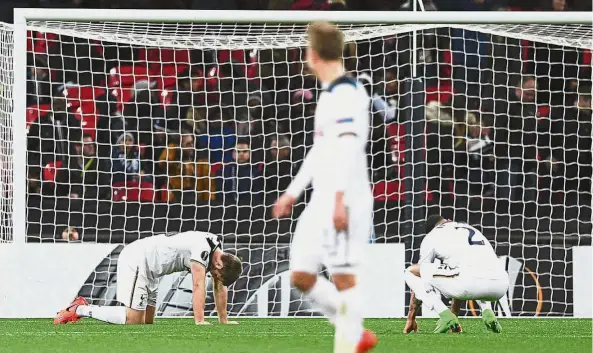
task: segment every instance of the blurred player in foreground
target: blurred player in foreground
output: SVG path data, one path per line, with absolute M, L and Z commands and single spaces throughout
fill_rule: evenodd
M 275 217 L 289 216 L 293 205 L 305 188 L 312 182 L 314 190 L 310 203 L 300 217 L 291 247 L 290 262 L 292 284 L 310 298 L 322 311 L 336 327 L 334 349 L 335 353 L 367 352 L 377 344 L 377 338 L 371 331 L 363 331 L 362 302 L 356 276 L 362 259 L 361 251 L 368 242 L 372 225 L 372 211 L 373 199 L 368 176 L 365 149 L 369 132 L 369 110 L 370 100 L 363 86 L 345 74 L 343 63 L 344 38 L 342 32 L 334 26 L 324 22 L 312 23 L 308 29 L 309 45 L 307 52 L 307 63 L 322 84 L 324 90 L 319 99 L 315 114 L 315 140 L 298 173 L 285 193 L 276 202 L 273 212 Z M 332 275 L 333 283 L 318 275 L 322 263 L 326 265 Z
M 426 235 L 421 245 L 419 263 L 408 267 L 405 272 L 405 279 L 412 292 L 408 317 L 403 333 L 408 333 L 419 330 L 415 319 L 418 308 L 422 303 L 427 308 L 436 311 L 440 317 L 434 333 L 461 332 L 461 327 L 455 314 L 445 306 L 441 299 L 441 295 L 453 299 L 452 307 L 458 307 L 460 300 L 477 300 L 481 308 L 483 321 L 490 331 L 500 333 L 502 329 L 492 309 L 491 302 L 500 299 L 508 290 L 508 275 L 500 263 L 492 247 L 483 234 L 470 225 L 446 220 L 439 215 L 431 215 L 426 222 Z
M 55 325 L 78 321 L 82 317 L 91 317 L 98 320 L 115 324 L 152 324 L 154 319 L 159 281 L 162 276 L 180 271 L 190 271 L 193 278 L 193 311 L 196 324 L 208 324 L 204 319 L 204 308 L 206 296 L 206 274 L 210 271 L 213 281 L 214 295 L 219 321 L 225 324 L 237 324 L 227 320 L 227 286 L 235 282 L 242 272 L 241 261 L 235 256 L 221 251 L 221 243 L 214 234 L 190 231 L 174 235 L 159 235 L 138 240 L 124 247 L 119 256 L 117 268 L 117 300 L 126 306 L 103 306 L 89 305 L 82 296 L 74 300 L 69 307 L 59 312 L 54 321 Z

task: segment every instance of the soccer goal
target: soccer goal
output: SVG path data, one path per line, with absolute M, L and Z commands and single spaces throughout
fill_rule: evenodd
M 591 92 L 593 36 L 591 13 L 565 12 L 260 12 L 16 9 L 14 25 L 0 24 L 0 244 L 2 270 L 0 317 L 50 317 L 78 294 L 99 305 L 115 305 L 116 260 L 123 244 L 158 233 L 200 230 L 222 235 L 225 248 L 236 252 L 245 262 L 241 279 L 230 288 L 229 311 L 230 316 L 316 316 L 313 308 L 290 287 L 288 273 L 289 244 L 294 225 L 311 191 L 300 201 L 291 220 L 272 220 L 269 206 L 287 186 L 312 143 L 314 128 L 312 114 L 321 87 L 305 66 L 306 24 L 317 19 L 338 23 L 346 35 L 345 62 L 348 72 L 364 84 L 372 100 L 372 126 L 368 160 L 375 198 L 374 229 L 369 239 L 368 316 L 404 316 L 407 301 L 402 269 L 417 258 L 426 214 L 436 213 L 477 226 L 490 239 L 509 274 L 509 292 L 496 308 L 504 316 L 591 316 L 590 286 L 575 279 L 590 276 L 591 208 Z M 160 283 L 158 316 L 191 316 L 191 277 L 182 274 L 168 277 Z M 213 297 L 208 295 L 207 314 L 214 315 Z M 469 302 L 464 315 L 476 314 L 476 308 Z M 37 293 L 48 293 L 42 302 Z

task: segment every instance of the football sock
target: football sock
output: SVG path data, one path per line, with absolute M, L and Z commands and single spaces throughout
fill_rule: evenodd
M 363 332 L 363 321 L 362 312 L 360 306 L 360 289 L 357 285 L 353 287 L 339 292 L 340 298 L 340 303 L 336 319 L 336 327 L 335 338 L 334 353 L 348 353 L 355 352 L 356 347 L 362 336 Z
M 405 271 L 404 277 L 407 284 L 415 294 L 416 298 L 422 302 L 424 307 L 435 311 L 440 314 L 447 309 L 446 305 L 442 302 L 441 298 L 441 294 L 436 289 L 431 286 L 426 284 L 422 278 L 415 275 L 409 271 Z
M 331 323 L 335 324 L 339 299 L 339 293 L 333 284 L 324 277 L 318 275 L 315 285 L 306 294 L 314 303 L 326 316 Z
M 487 301 L 478 301 L 478 303 L 482 311 L 482 312 L 486 310 L 492 310 L 491 302 Z
M 109 306 L 83 305 L 79 305 L 76 310 L 76 314 L 82 317 L 90 317 L 102 321 L 114 324 L 122 324 L 122 325 L 126 323 L 126 307 L 120 306 Z

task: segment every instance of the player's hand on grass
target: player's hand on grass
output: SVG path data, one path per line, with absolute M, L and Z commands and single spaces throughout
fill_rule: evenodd
M 211 325 L 211 323 L 207 321 L 195 321 L 195 324 L 198 325 Z
M 343 202 L 337 202 L 335 206 L 333 218 L 334 226 L 337 232 L 346 231 L 348 227 L 348 216 L 346 208 Z
M 275 202 L 272 212 L 273 217 L 278 218 L 286 217 L 290 215 L 292 211 L 292 206 L 295 204 L 296 200 L 293 196 L 285 193 Z
M 418 332 L 418 325 L 416 321 L 415 320 L 411 321 L 408 320 L 404 328 L 403 333 L 407 334 L 413 332 Z

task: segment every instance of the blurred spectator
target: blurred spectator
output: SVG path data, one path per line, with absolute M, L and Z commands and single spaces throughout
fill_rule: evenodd
M 66 168 L 59 170 L 56 177 L 57 188 L 56 193 L 57 196 L 68 196 L 71 198 L 82 198 L 91 200 L 104 199 L 108 199 L 110 190 L 109 185 L 109 167 L 105 165 L 105 160 L 101 158 L 97 158 L 95 144 L 91 136 L 85 135 L 81 138 L 74 138 L 73 147 L 73 154 L 67 158 L 65 163 Z
M 163 150 L 159 158 L 159 169 L 167 171 L 168 181 L 168 202 L 175 201 L 187 204 L 195 204 L 196 200 L 208 200 L 213 198 L 213 181 L 210 177 L 210 168 L 207 157 L 204 151 L 196 151 L 195 141 L 193 133 L 189 131 L 184 131 L 179 145 L 175 144 L 169 144 L 166 150 Z
M 552 108 L 549 119 L 540 119 L 541 130 L 550 132 L 543 135 L 539 150 L 541 155 L 540 174 L 543 178 L 540 180 L 541 198 L 547 203 L 556 203 L 550 191 L 563 192 L 563 201 L 569 203 L 575 200 L 567 201 L 572 195 L 590 192 L 592 171 L 591 166 L 591 124 L 592 120 L 591 107 L 591 84 L 582 84 L 578 91 L 578 95 L 573 104 L 566 107 L 559 106 Z
M 32 62 L 28 64 L 27 79 L 27 105 L 40 104 L 46 104 L 50 103 L 58 88 L 56 83 L 51 80 L 48 61 L 46 56 L 40 55 L 36 55 L 32 57 Z
M 197 136 L 199 145 L 208 149 L 209 153 L 209 159 L 210 163 L 229 162 L 233 160 L 233 149 L 236 139 L 233 126 L 234 126 L 234 122 L 218 107 L 211 107 L 205 113 L 206 115 L 207 127 L 203 134 Z M 195 115 L 193 115 L 195 120 Z
M 139 182 L 141 178 L 150 178 L 149 176 L 152 171 L 150 170 L 147 171 L 141 163 L 140 156 L 140 151 L 135 141 L 133 134 L 129 133 L 123 133 L 117 140 L 112 152 L 112 184 L 118 184 L 130 182 L 130 181 Z
M 475 114 L 470 113 L 471 103 L 469 103 L 465 96 L 458 95 L 443 104 L 437 101 L 429 102 L 426 107 L 426 118 L 428 122 L 426 130 L 426 152 L 428 187 L 433 191 L 434 203 L 442 205 L 450 205 L 453 201 L 453 193 L 461 199 L 468 194 L 468 153 L 474 145 L 473 139 L 479 139 L 481 131 L 479 127 L 479 122 Z M 472 143 L 471 147 L 465 143 Z
M 269 204 L 277 199 L 288 187 L 292 179 L 293 173 L 293 165 L 291 159 L 291 152 L 290 141 L 285 136 L 279 136 L 274 138 L 270 141 L 266 165 L 265 168 L 265 177 L 266 203 Z
M 244 204 L 258 205 L 263 203 L 263 177 L 260 170 L 257 165 L 250 163 L 251 154 L 250 143 L 248 139 L 239 139 L 232 154 L 233 158 L 233 162 L 225 164 L 218 170 L 216 178 L 216 189 L 217 195 L 216 199 L 222 201 L 226 204 Z
M 77 241 L 80 239 L 79 234 L 76 228 L 72 227 L 68 227 L 63 230 L 63 231 L 61 235 L 61 239 L 67 241 Z
M 44 113 L 40 111 L 37 119 L 31 122 L 27 134 L 28 163 L 31 165 L 44 165 L 53 161 L 65 158 L 69 152 L 69 148 L 68 141 L 72 132 L 80 130 L 81 126 L 80 120 L 76 119 L 73 114 L 68 111 L 66 100 L 62 97 L 57 97 L 52 100 L 51 107 Z
M 535 203 L 537 199 L 537 147 L 538 143 L 536 101 L 537 84 L 534 76 L 527 76 L 522 79 L 519 77 L 515 78 L 514 84 L 508 91 L 507 96 L 499 96 L 494 106 L 495 138 L 495 154 L 497 161 L 497 197 L 511 202 L 516 201 L 526 202 L 513 204 L 517 210 L 525 206 L 525 210 L 536 211 Z M 508 212 L 508 208 L 503 201 L 498 203 L 499 212 Z

